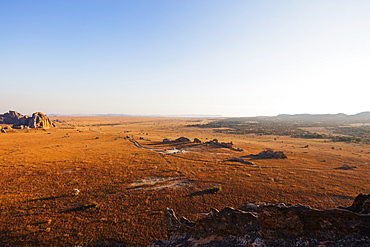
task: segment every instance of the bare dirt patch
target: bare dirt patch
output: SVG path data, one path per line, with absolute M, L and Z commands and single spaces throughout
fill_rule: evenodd
M 128 189 L 131 190 L 138 190 L 140 189 L 148 191 L 154 190 L 171 189 L 177 189 L 188 188 L 192 186 L 194 184 L 187 179 L 182 178 L 184 177 L 148 177 L 143 179 L 138 180 L 133 183 L 129 185 Z

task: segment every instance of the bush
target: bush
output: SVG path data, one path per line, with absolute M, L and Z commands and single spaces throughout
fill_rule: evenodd
M 214 186 L 210 188 L 209 191 L 213 193 L 217 193 L 221 191 L 222 189 L 222 187 L 220 186 Z

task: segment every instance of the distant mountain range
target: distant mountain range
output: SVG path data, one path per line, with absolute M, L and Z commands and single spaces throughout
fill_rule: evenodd
M 367 111 L 352 115 L 348 115 L 343 113 L 333 114 L 280 114 L 276 116 L 269 116 L 247 117 L 240 117 L 243 118 L 262 118 L 288 120 L 345 120 L 366 121 L 370 121 L 370 111 Z M 175 115 L 140 115 L 118 114 L 48 114 L 49 117 L 68 116 L 89 116 L 94 117 L 92 116 L 99 117 L 132 117 L 136 116 L 149 117 L 169 117 L 190 118 L 234 118 L 232 117 L 227 117 L 220 115 L 205 115 L 197 114 Z
M 278 118 L 305 119 L 340 119 L 345 120 L 343 119 L 354 120 L 359 120 L 363 119 L 366 120 L 370 120 L 370 112 L 363 112 L 353 115 L 347 115 L 343 113 L 333 114 L 292 114 L 294 115 L 288 114 L 281 114 L 276 117 Z

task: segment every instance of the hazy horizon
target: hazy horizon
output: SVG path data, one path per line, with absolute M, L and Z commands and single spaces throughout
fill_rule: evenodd
M 281 115 L 292 115 L 290 116 L 299 115 L 335 115 L 344 114 L 348 116 L 352 116 L 363 113 L 370 113 L 370 111 L 365 111 L 352 114 L 346 114 L 342 112 L 334 113 L 293 113 L 289 114 L 285 113 L 281 113 L 274 115 L 248 115 L 242 116 L 222 115 L 200 114 L 169 114 L 165 115 L 157 114 L 135 114 L 113 113 L 93 113 L 89 114 L 83 113 L 72 113 L 68 114 L 68 113 L 63 114 L 42 112 L 45 114 L 52 117 L 65 116 L 72 116 L 70 117 L 77 116 L 97 116 L 95 117 L 103 116 L 101 117 L 108 116 L 116 116 L 139 117 L 168 117 L 191 118 L 223 118 L 246 117 L 275 117 Z M 31 115 L 35 112 L 24 113 L 13 109 L 9 109 L 8 111 L 16 111 L 24 115 Z M 0 115 L 6 112 L 0 112 Z
M 27 115 L 39 110 L 47 114 L 71 115 L 76 114 L 121 114 L 146 116 L 155 115 L 165 116 L 182 115 L 217 115 L 227 117 L 260 116 L 275 116 L 279 114 L 331 114 L 344 113 L 348 115 L 369 111 L 370 65 L 370 2 L 365 0 L 351 1 L 318 1 L 245 1 L 240 0 L 222 1 L 205 0 L 174 1 L 170 0 L 154 1 L 139 0 L 131 1 L 38 1 L 26 1 L 17 0 L 3 2 L 0 8 L 1 53 L 0 60 L 0 113 L 12 109 Z

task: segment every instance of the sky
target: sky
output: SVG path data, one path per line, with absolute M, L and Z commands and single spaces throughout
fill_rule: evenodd
M 366 0 L 221 0 L 54 0 L 13 0 L 0 2 L 0 114 L 13 109 L 24 114 L 41 111 L 47 114 L 119 114 L 142 115 L 186 115 L 190 114 L 232 116 L 271 116 L 279 114 L 333 114 L 337 113 L 354 114 L 370 110 L 370 1 Z

